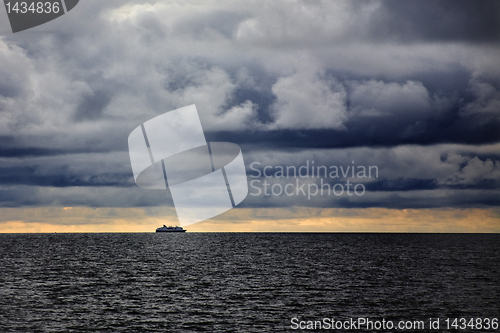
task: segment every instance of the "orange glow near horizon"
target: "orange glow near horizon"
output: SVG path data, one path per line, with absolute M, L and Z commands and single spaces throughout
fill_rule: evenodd
M 185 227 L 190 232 L 467 232 L 485 232 L 496 233 L 500 232 L 500 214 L 498 209 L 406 209 L 402 210 L 379 208 L 351 209 L 324 209 L 296 207 L 292 208 L 234 209 L 212 219 Z M 102 208 L 74 207 L 43 207 L 41 208 L 0 208 L 0 233 L 43 233 L 142 232 L 152 232 L 161 225 L 178 225 L 173 208 Z

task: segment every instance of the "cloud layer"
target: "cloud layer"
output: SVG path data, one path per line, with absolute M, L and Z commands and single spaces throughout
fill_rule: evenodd
M 65 16 L 30 31 L 0 37 L 0 207 L 53 206 L 130 207 L 170 204 L 168 195 L 142 191 L 134 186 L 127 154 L 127 137 L 132 129 L 152 117 L 183 106 L 196 103 L 208 141 L 230 141 L 242 145 L 247 168 L 256 161 L 263 165 L 303 165 L 307 160 L 328 165 L 377 165 L 381 177 L 367 181 L 364 197 L 313 198 L 248 197 L 246 207 L 295 206 L 334 207 L 383 207 L 398 208 L 495 206 L 499 204 L 500 162 L 500 20 L 497 1 L 435 1 L 431 3 L 388 1 L 270 1 L 185 1 L 181 3 L 165 1 L 86 0 Z

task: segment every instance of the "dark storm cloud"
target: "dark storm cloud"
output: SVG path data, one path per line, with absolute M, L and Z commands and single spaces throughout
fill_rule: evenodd
M 113 131 L 107 130 L 107 136 L 103 133 L 97 133 L 94 137 L 88 136 L 78 137 L 75 133 L 75 136 L 65 141 L 60 137 L 48 135 L 27 135 L 22 137 L 16 136 L 7 136 L 0 139 L 0 157 L 13 157 L 17 158 L 26 157 L 55 156 L 64 156 L 73 157 L 73 154 L 98 153 L 118 152 L 120 151 L 125 152 L 128 150 L 127 141 L 123 142 L 122 138 L 127 135 L 134 128 L 126 127 L 121 129 L 116 126 L 112 127 Z
M 392 73 L 380 73 L 376 75 L 372 73 L 367 73 L 352 71 L 346 71 L 341 68 L 332 68 L 325 70 L 325 77 L 334 77 L 343 82 L 354 81 L 360 81 L 373 80 L 387 82 L 397 82 L 402 84 L 409 80 L 422 83 L 429 91 L 439 93 L 451 93 L 456 92 L 461 95 L 466 94 L 469 87 L 469 83 L 471 79 L 471 71 L 459 64 L 449 64 L 444 68 L 430 70 L 426 68 L 402 75 L 396 75 Z M 496 76 L 490 78 L 490 80 L 497 80 Z M 494 84 L 498 86 L 499 81 Z
M 193 17 L 184 20 L 173 26 L 172 31 L 173 29 L 174 34 L 193 36 L 202 39 L 208 37 L 214 33 L 219 34 L 227 38 L 232 38 L 238 26 L 248 15 L 221 10 L 219 11 L 209 12 L 201 17 L 197 15 L 193 15 Z
M 412 1 L 384 0 L 380 2 L 380 7 L 373 14 L 368 25 L 369 36 L 375 40 L 390 40 L 402 42 L 435 41 L 463 41 L 476 43 L 483 42 L 493 42 L 498 43 L 500 39 L 500 1 L 478 0 L 474 1 L 464 0 Z
M 372 147 L 390 147 L 405 144 L 428 145 L 443 143 L 476 144 L 485 144 L 498 142 L 500 138 L 500 123 L 497 119 L 493 119 L 489 122 L 483 123 L 484 118 L 478 116 L 459 119 L 455 112 L 450 111 L 450 115 L 445 115 L 440 119 L 422 119 L 413 123 L 403 124 L 393 117 L 383 117 L 375 121 L 370 117 L 359 117 L 354 120 L 350 120 L 346 125 L 347 130 L 287 130 L 226 132 L 222 131 L 205 133 L 208 141 L 228 141 L 246 145 L 253 145 L 248 149 L 285 148 L 342 148 L 367 146 Z M 445 121 L 447 117 L 451 122 Z
M 405 178 L 398 178 L 396 179 L 386 179 L 370 182 L 366 184 L 366 190 L 371 192 L 380 191 L 387 192 L 405 191 L 428 190 L 446 189 L 453 190 L 496 190 L 500 188 L 500 181 L 495 179 L 483 179 L 473 184 L 462 184 L 452 185 L 442 184 L 440 185 L 437 179 L 427 179 Z
M 0 147 L 0 156 L 3 157 L 17 157 L 15 158 L 24 157 L 54 156 L 68 155 L 81 153 L 98 152 L 108 152 L 112 149 L 91 149 L 91 147 L 78 149 L 79 148 L 67 149 L 56 149 L 33 147 L 20 147 L 12 148 Z M 117 147 L 113 147 L 112 151 L 120 151 L 118 150 L 126 151 L 127 148 L 125 144 L 123 144 L 121 149 Z
M 236 82 L 237 85 L 231 94 L 227 96 L 225 103 L 220 109 L 227 110 L 249 101 L 256 105 L 256 122 L 263 124 L 270 124 L 275 120 L 272 109 L 277 100 L 276 95 L 272 93 L 272 88 L 276 83 L 279 77 L 275 74 L 268 71 L 256 64 L 248 64 L 243 68 L 226 68 L 233 82 Z
M 19 168 L 0 168 L 0 184 L 7 185 L 22 185 L 37 186 L 64 187 L 81 186 L 79 187 L 96 186 L 131 187 L 135 185 L 129 173 L 101 173 L 92 175 L 90 174 L 73 174 L 68 170 L 63 167 L 60 168 L 58 174 L 47 174 L 39 173 L 37 167 L 23 167 Z
M 246 101 L 250 101 L 258 106 L 256 110 L 257 114 L 256 120 L 260 123 L 265 124 L 272 123 L 273 117 L 271 110 L 272 105 L 276 102 L 276 96 L 272 94 L 271 90 L 256 89 L 251 87 L 242 87 L 234 90 L 234 93 L 227 99 L 226 104 L 222 107 L 225 109 L 229 109 L 232 107 L 240 105 Z
M 14 98 L 20 95 L 21 91 L 22 91 L 20 85 L 19 86 L 8 81 L 2 81 L 4 82 L 0 82 L 0 95 L 1 95 L 8 98 Z
M 65 155 L 71 152 L 67 150 L 61 149 L 35 148 L 26 147 L 18 148 L 10 148 L 0 147 L 0 157 L 21 157 L 42 156 L 46 156 Z
M 75 117 L 76 121 L 90 120 L 94 120 L 99 118 L 102 116 L 104 108 L 110 103 L 111 99 L 111 95 L 103 91 L 95 91 L 88 95 L 83 96 L 83 99 L 78 106 L 76 110 Z
M 500 159 L 494 154 L 487 154 L 488 148 L 481 159 L 466 152 L 458 153 L 463 147 L 452 145 L 428 146 L 401 146 L 394 148 L 369 148 L 322 150 L 291 150 L 287 152 L 280 149 L 270 152 L 266 150 L 246 153 L 247 173 L 250 184 L 250 196 L 243 202 L 243 207 L 256 207 L 260 205 L 267 207 L 289 207 L 293 206 L 358 208 L 365 207 L 415 208 L 491 206 L 500 204 Z M 359 166 L 364 166 L 366 171 L 370 165 L 376 167 L 371 175 L 356 174 L 360 170 Z M 361 183 L 366 193 L 360 196 L 353 195 L 353 189 Z M 318 178 L 318 166 L 326 166 L 327 173 Z M 329 190 L 337 186 L 338 196 Z M 357 167 L 354 177 L 351 171 L 352 165 Z M 280 170 L 287 170 L 292 169 L 280 174 Z M 352 194 L 346 193 L 349 187 Z M 338 173 L 330 173 L 336 169 Z M 309 190 L 312 195 L 308 196 Z
M 500 204 L 499 191 L 474 190 L 452 191 L 429 190 L 427 191 L 417 191 L 409 192 L 403 191 L 375 192 L 367 192 L 362 196 L 349 196 L 345 194 L 341 196 L 330 195 L 316 196 L 311 197 L 311 201 L 307 199 L 307 194 L 291 198 L 284 196 L 280 197 L 272 196 L 248 196 L 238 207 L 244 208 L 301 207 L 338 208 L 379 208 L 402 209 L 415 209 L 449 207 L 460 208 L 483 207 L 497 206 Z
M 164 205 L 163 194 L 135 188 L 127 152 L 127 136 L 136 126 L 162 113 L 187 105 L 196 104 L 208 141 L 227 141 L 241 144 L 246 163 L 273 158 L 271 165 L 286 164 L 299 166 L 306 159 L 322 159 L 329 164 L 350 164 L 352 159 L 380 166 L 381 178 L 367 182 L 367 196 L 362 198 L 334 198 L 309 201 L 299 198 L 282 201 L 271 198 L 248 198 L 243 205 L 254 207 L 318 206 L 325 207 L 389 207 L 394 208 L 493 205 L 498 203 L 499 158 L 491 146 L 500 141 L 500 74 L 498 70 L 498 1 L 434 1 L 298 2 L 268 2 L 172 3 L 161 1 L 87 0 L 49 27 L 59 33 L 14 35 L 0 39 L 0 201 L 3 206 L 43 205 L 73 205 L 126 207 Z M 451 148 L 435 146 L 444 143 L 456 145 Z
M 0 188 L 6 193 L 26 193 L 27 197 L 33 197 L 24 189 L 29 188 L 67 188 L 80 189 L 97 187 L 102 188 L 112 187 L 117 189 L 135 187 L 128 155 L 126 152 L 113 152 L 109 153 L 89 153 L 33 156 L 20 156 L 0 159 Z M 46 200 L 50 200 L 58 193 L 44 190 Z M 64 199 L 71 200 L 71 195 Z M 72 195 L 78 196 L 76 191 Z M 4 197 L 4 201 L 11 201 Z
M 430 192 L 420 196 L 409 196 L 399 193 L 393 193 L 382 200 L 376 200 L 372 201 L 366 200 L 350 200 L 346 198 L 342 198 L 339 203 L 340 207 L 349 208 L 362 208 L 373 207 L 399 209 L 405 209 L 409 208 L 416 209 L 430 208 L 449 207 L 463 208 L 476 207 L 481 207 L 498 206 L 500 202 L 498 198 L 499 191 L 463 191 L 461 192 L 451 192 L 445 196 L 433 197 Z
M 428 89 L 420 81 L 390 82 L 375 80 L 350 80 L 343 82 L 347 89 L 347 106 L 348 118 L 342 129 L 295 129 L 258 131 L 254 130 L 240 131 L 220 131 L 206 133 L 210 141 L 232 141 L 244 144 L 258 144 L 265 147 L 335 148 L 365 146 L 395 146 L 403 144 L 429 145 L 442 143 L 477 144 L 486 144 L 500 141 L 500 86 L 493 81 L 479 83 L 472 80 L 470 76 L 464 77 L 464 73 L 459 73 L 462 83 L 453 82 L 455 76 L 449 76 L 445 79 L 434 80 L 434 90 Z M 253 91 L 245 97 L 257 104 L 264 99 L 263 107 L 259 107 L 259 114 L 263 114 L 262 119 L 273 119 L 273 103 L 277 100 L 261 92 Z M 429 73 L 427 81 L 432 82 L 434 75 Z
M 83 206 L 95 208 L 100 207 L 136 207 L 173 206 L 169 192 L 163 191 L 142 190 L 136 187 L 128 188 L 104 187 L 72 187 L 56 188 L 33 186 L 19 186 L 14 188 L 10 187 L 4 188 L 0 188 L 0 207 L 18 207 L 41 206 Z

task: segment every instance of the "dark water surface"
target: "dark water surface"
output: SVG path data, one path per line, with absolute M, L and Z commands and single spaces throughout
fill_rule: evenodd
M 0 332 L 7 332 L 276 332 L 291 331 L 291 319 L 320 320 L 327 317 L 341 319 L 367 317 L 376 320 L 426 320 L 431 317 L 450 318 L 500 318 L 500 234 L 374 234 L 191 233 L 182 234 L 0 234 Z

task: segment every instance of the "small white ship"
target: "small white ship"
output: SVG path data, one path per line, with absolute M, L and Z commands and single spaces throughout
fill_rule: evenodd
M 181 227 L 177 226 L 173 227 L 174 226 L 169 226 L 163 225 L 163 227 L 158 228 L 157 227 L 156 232 L 186 232 L 186 230 Z

